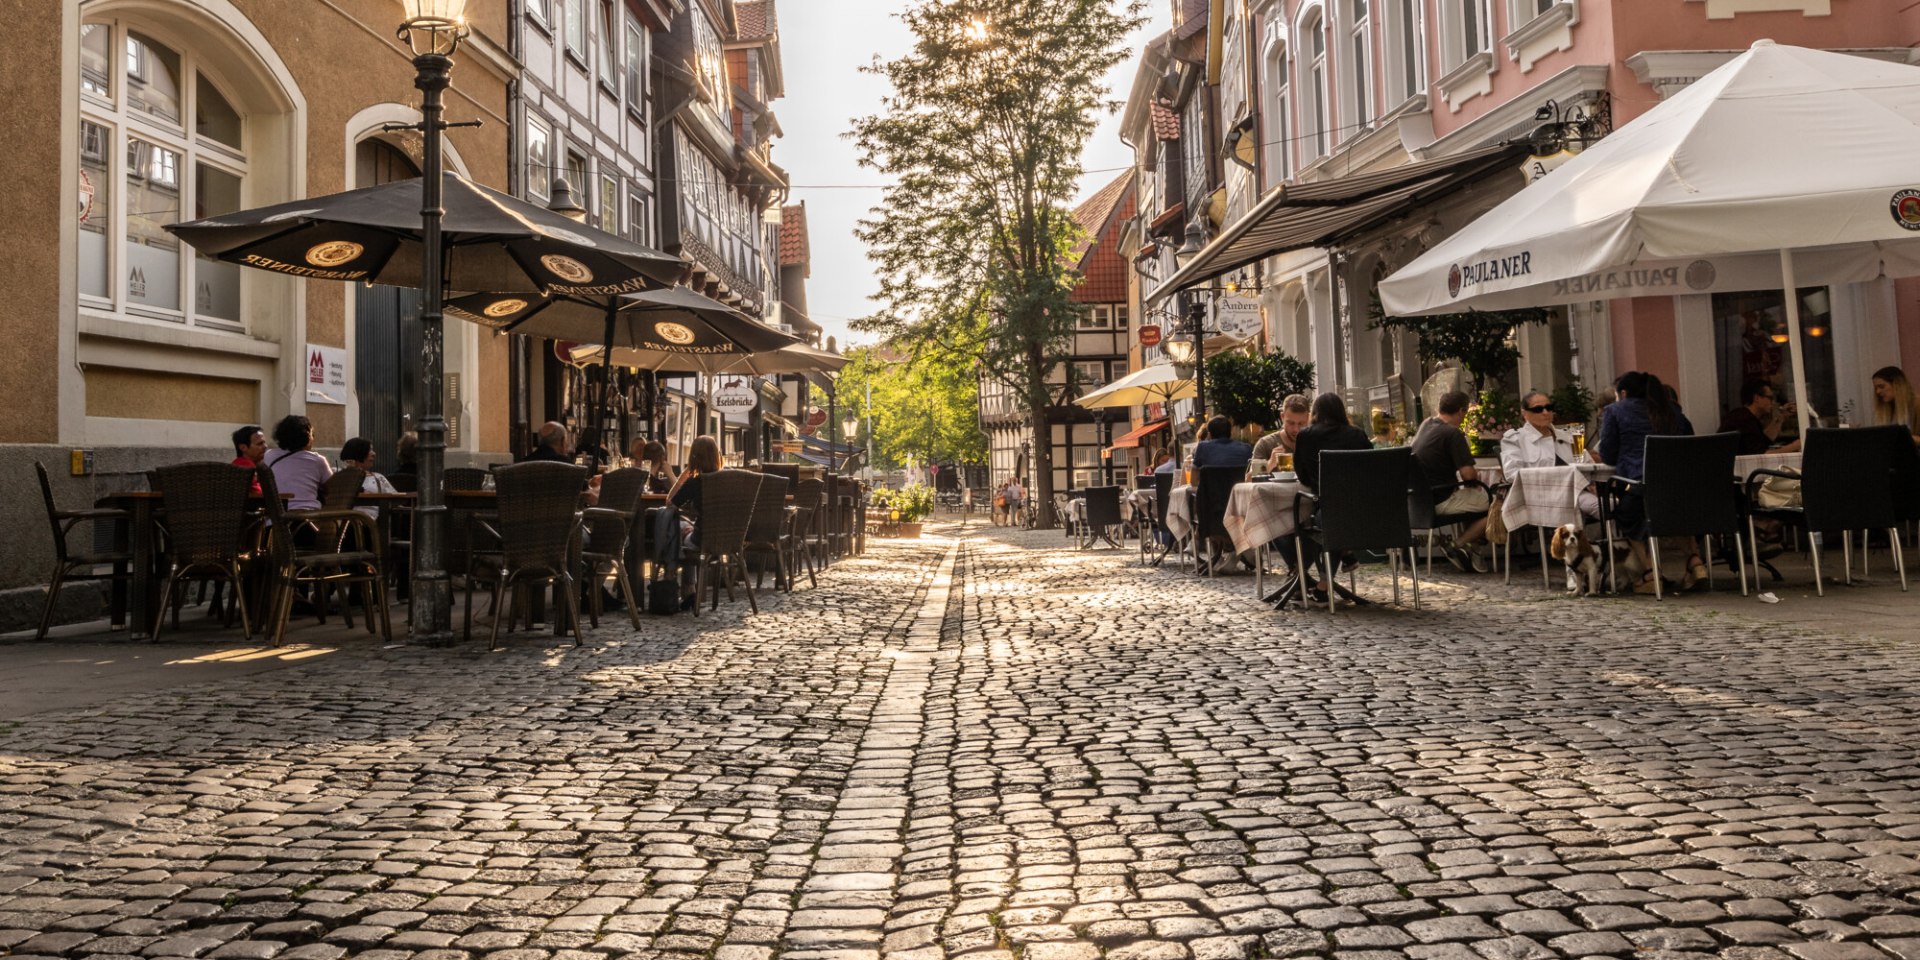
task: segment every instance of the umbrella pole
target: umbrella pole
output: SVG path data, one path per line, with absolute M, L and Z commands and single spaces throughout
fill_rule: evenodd
M 1798 297 L 1791 250 L 1783 248 L 1780 252 L 1784 300 L 1789 339 L 1790 358 L 1799 433 L 1803 444 L 1809 428 L 1811 413 L 1808 401 Z
M 590 454 L 592 468 L 597 472 L 601 464 L 599 451 L 606 450 L 608 458 L 613 454 L 607 443 L 606 417 L 611 401 L 611 373 L 613 341 L 616 323 L 617 301 L 610 299 L 606 314 L 603 344 L 602 380 L 599 401 L 595 412 L 596 426 L 595 430 L 596 442 L 595 451 Z

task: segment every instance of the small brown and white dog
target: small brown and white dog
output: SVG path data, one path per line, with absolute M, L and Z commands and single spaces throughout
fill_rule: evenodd
M 1561 560 L 1565 563 L 1568 593 L 1574 596 L 1598 596 L 1601 591 L 1600 553 L 1585 534 L 1584 527 L 1577 523 L 1568 523 L 1557 528 L 1552 537 L 1549 553 L 1555 559 Z

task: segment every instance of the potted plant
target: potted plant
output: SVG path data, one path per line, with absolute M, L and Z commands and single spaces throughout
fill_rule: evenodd
M 1578 378 L 1573 378 L 1553 391 L 1549 398 L 1554 410 L 1554 422 L 1558 425 L 1589 425 L 1594 403 L 1593 395 Z
M 872 496 L 873 507 L 888 510 L 890 520 L 894 521 L 898 537 L 917 538 L 922 534 L 922 522 L 931 512 L 934 505 L 933 489 L 923 484 L 912 484 L 903 488 L 876 490 Z
M 1521 420 L 1518 398 L 1497 389 L 1482 390 L 1469 407 L 1461 424 L 1461 429 L 1468 439 L 1474 456 L 1498 456 L 1501 436 L 1518 425 Z

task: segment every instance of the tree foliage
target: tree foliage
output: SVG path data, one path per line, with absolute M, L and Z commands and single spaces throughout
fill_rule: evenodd
M 1210 356 L 1206 359 L 1207 397 L 1214 410 L 1240 425 L 1256 423 L 1271 428 L 1280 424 L 1281 403 L 1288 394 L 1299 393 L 1311 396 L 1314 388 L 1314 364 L 1294 357 L 1277 348 L 1268 354 L 1255 356 L 1237 351 Z
M 978 424 L 977 405 L 978 381 L 970 366 L 941 363 L 928 359 L 903 361 L 880 348 L 858 347 L 848 350 L 849 362 L 842 370 L 837 384 L 839 403 L 872 434 L 858 441 L 872 447 L 874 468 L 887 471 L 905 466 L 910 459 L 918 464 L 972 462 L 986 460 L 986 439 Z
M 1034 428 L 1037 497 L 1050 497 L 1051 451 L 1043 409 L 1050 403 L 1045 376 L 1066 354 L 1079 309 L 1069 298 L 1076 279 L 1067 256 L 1079 233 L 1069 207 L 1080 177 L 1079 157 L 1101 111 L 1114 108 L 1100 79 L 1129 54 L 1123 41 L 1141 21 L 1142 0 L 911 0 L 900 15 L 916 40 L 911 52 L 869 67 L 893 87 L 879 113 L 856 119 L 852 132 L 864 165 L 891 178 L 883 201 L 856 231 L 879 268 L 881 309 L 855 326 L 882 334 L 918 358 L 982 371 L 1020 392 Z
M 1550 315 L 1544 308 L 1524 308 L 1500 311 L 1469 310 L 1462 313 L 1411 317 L 1388 317 L 1376 296 L 1371 307 L 1374 328 L 1408 330 L 1417 337 L 1416 352 L 1421 359 L 1434 363 L 1456 358 L 1483 388 L 1501 380 L 1522 354 L 1511 341 L 1513 330 L 1520 325 L 1546 323 Z

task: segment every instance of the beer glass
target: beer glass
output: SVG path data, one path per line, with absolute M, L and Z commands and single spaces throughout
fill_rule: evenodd
M 1571 447 L 1574 461 L 1578 463 L 1586 462 L 1586 445 L 1584 425 L 1579 425 L 1572 428 L 1571 435 Z
M 1278 454 L 1276 461 L 1276 472 L 1293 472 L 1293 458 L 1292 454 L 1283 451 Z

